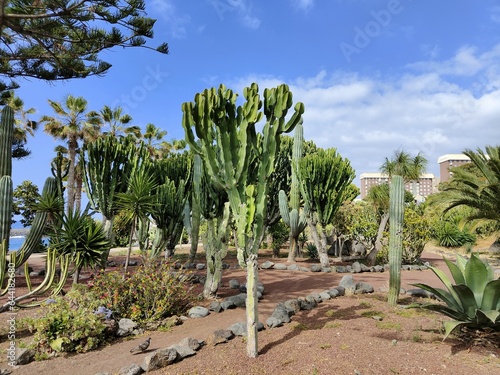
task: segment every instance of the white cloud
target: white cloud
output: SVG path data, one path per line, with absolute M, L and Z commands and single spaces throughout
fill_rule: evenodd
M 304 125 L 305 138 L 313 141 L 320 147 L 336 147 L 343 157 L 350 159 L 359 176 L 363 172 L 377 171 L 386 156 L 391 156 L 394 151 L 401 148 L 415 155 L 421 151 L 429 159 L 429 172 L 438 175 L 437 157 L 447 153 L 460 153 L 466 148 L 475 149 L 500 142 L 500 86 L 500 72 L 496 67 L 500 61 L 497 47 L 480 55 L 471 47 L 462 48 L 452 59 L 435 63 L 436 67 L 453 66 L 456 72 L 461 72 L 483 81 L 476 91 L 462 87 L 438 68 L 436 72 L 410 73 L 390 78 L 366 77 L 338 72 L 332 73 L 321 71 L 316 76 L 295 78 L 286 82 L 293 93 L 294 102 L 301 101 L 305 104 Z M 252 82 L 257 82 L 262 93 L 264 88 L 276 86 L 284 81 L 282 77 L 251 75 L 237 79 L 227 86 L 239 92 Z
M 314 0 L 293 0 L 293 5 L 297 8 L 303 10 L 307 10 L 312 7 L 313 7 L 314 3 Z
M 489 51 L 479 54 L 474 46 L 465 46 L 460 48 L 452 58 L 442 61 L 422 61 L 407 65 L 408 67 L 419 71 L 424 71 L 433 72 L 442 75 L 473 76 L 485 70 L 493 68 L 500 57 L 500 45 L 497 45 Z

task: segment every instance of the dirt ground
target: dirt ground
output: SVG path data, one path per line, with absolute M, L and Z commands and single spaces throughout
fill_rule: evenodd
M 386 295 L 379 289 L 388 286 L 388 276 L 386 272 L 353 274 L 354 280 L 366 282 L 374 286 L 376 292 L 368 295 L 345 296 L 322 302 L 311 311 L 302 311 L 292 317 L 292 322 L 281 327 L 259 331 L 259 354 L 257 358 L 247 357 L 245 338 L 237 337 L 224 344 L 202 347 L 196 355 L 150 374 L 358 374 L 444 374 L 463 375 L 500 374 L 500 349 L 466 345 L 454 338 L 443 341 L 442 324 L 446 317 L 417 309 L 390 308 L 386 302 Z M 36 374 L 93 375 L 99 372 L 117 374 L 122 367 L 135 363 L 140 365 L 144 357 L 157 349 L 172 345 L 187 337 L 205 340 L 217 329 L 226 329 L 234 323 L 245 321 L 245 309 L 237 308 L 198 319 L 190 319 L 168 332 L 146 332 L 138 337 L 123 339 L 95 351 L 76 355 L 63 355 L 49 360 L 30 363 L 13 370 L 14 375 Z M 270 270 L 260 269 L 259 277 L 265 288 L 263 299 L 259 303 L 259 320 L 264 323 L 279 302 L 292 298 L 304 297 L 313 292 L 319 292 L 337 286 L 344 274 Z M 430 269 L 425 271 L 402 271 L 402 288 L 410 289 L 412 283 L 420 282 L 439 287 L 440 283 Z M 239 292 L 227 286 L 232 278 L 245 283 L 246 272 L 232 267 L 224 272 L 222 286 L 218 292 L 221 299 Z M 427 250 L 421 258 L 445 270 L 441 254 Z M 132 355 L 128 351 L 150 335 L 152 344 L 146 353 Z M 5 333 L 7 317 L 0 321 L 0 348 L 4 354 L 8 345 Z M 400 303 L 405 305 L 418 300 L 401 294 Z M 5 353 L 0 359 L 0 369 L 9 368 Z M 35 310 L 21 310 L 16 318 L 33 314 Z M 299 259 L 300 265 L 311 266 L 310 260 Z M 259 263 L 265 262 L 269 254 L 259 255 Z M 272 259 L 272 261 L 286 263 L 286 258 Z M 119 252 L 114 255 L 119 262 L 123 254 Z M 211 301 L 201 301 L 199 305 L 208 306 Z M 373 315 L 382 316 L 382 321 L 374 320 Z M 28 342 L 30 337 L 21 337 L 17 339 Z M 235 259 L 225 259 L 234 266 Z M 40 264 L 30 263 L 35 270 Z M 200 253 L 200 262 L 204 259 Z

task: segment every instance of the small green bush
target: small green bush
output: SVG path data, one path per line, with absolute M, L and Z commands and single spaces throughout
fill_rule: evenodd
M 271 247 L 273 251 L 273 256 L 279 257 L 281 247 L 286 243 L 289 238 L 289 229 L 287 225 L 281 220 L 270 226 L 268 230 L 272 237 Z
M 312 243 L 308 243 L 306 244 L 306 248 L 307 256 L 311 259 L 319 259 L 319 254 L 316 245 L 315 245 Z
M 67 299 L 60 297 L 55 299 L 51 299 L 41 307 L 40 317 L 36 318 L 26 318 L 25 322 L 31 332 L 35 332 L 34 341 L 36 344 L 36 350 L 41 354 L 52 351 L 63 352 L 86 352 L 96 348 L 105 341 L 105 333 L 106 327 L 103 316 L 94 313 L 92 308 L 80 306 L 76 307 Z
M 475 235 L 465 230 L 460 230 L 456 224 L 447 221 L 443 221 L 438 227 L 435 231 L 435 237 L 437 241 L 440 246 L 449 247 L 460 247 L 464 245 L 469 243 L 471 244 L 475 243 L 476 239 Z
M 111 310 L 116 318 L 129 318 L 138 323 L 157 321 L 169 316 L 184 313 L 192 301 L 186 283 L 188 275 L 185 271 L 175 271 L 169 263 L 151 263 L 137 268 L 133 274 L 128 274 L 124 281 L 121 274 L 117 271 L 109 272 L 101 272 L 95 277 L 89 290 L 99 304 Z

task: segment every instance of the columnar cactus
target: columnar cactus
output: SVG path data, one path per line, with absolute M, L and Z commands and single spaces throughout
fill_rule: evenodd
M 190 252 L 188 262 L 192 263 L 195 259 L 199 240 L 199 232 L 201 217 L 200 201 L 201 199 L 201 187 L 203 172 L 203 162 L 199 154 L 194 155 L 193 172 L 193 177 L 190 201 L 186 204 L 184 214 L 184 226 L 190 237 L 191 241 Z
M 227 201 L 222 208 L 222 212 L 218 213 L 213 217 L 207 219 L 207 228 L 205 244 L 204 248 L 205 248 L 207 264 L 207 277 L 205 283 L 203 294 L 205 298 L 214 297 L 216 294 L 222 279 L 223 260 L 227 254 L 228 223 L 230 214 L 229 204 Z
M 0 257 L 3 257 L 0 264 L 4 264 L 9 246 L 9 240 L 11 224 L 12 207 L 13 197 L 13 186 L 11 177 L 12 173 L 12 157 L 11 153 L 14 127 L 14 112 L 12 108 L 8 106 L 4 106 L 1 113 L 0 124 L 0 210 L 0 242 L 2 249 Z
M 294 112 L 289 121 L 285 120 L 288 111 L 292 105 L 292 95 L 287 85 L 281 85 L 264 91 L 264 102 L 261 101 L 256 83 L 244 89 L 245 102 L 240 106 L 236 106 L 237 95 L 223 85 L 217 90 L 213 88 L 195 96 L 195 101 L 182 104 L 183 116 L 183 125 L 188 145 L 202 157 L 208 174 L 215 184 L 227 192 L 231 211 L 234 217 L 238 238 L 238 258 L 241 265 L 247 268 L 247 286 L 247 351 L 250 358 L 258 355 L 256 322 L 257 318 L 256 292 L 255 283 L 257 279 L 257 252 L 260 244 L 259 240 L 264 229 L 264 219 L 267 207 L 268 179 L 273 170 L 276 153 L 279 148 L 281 134 L 292 131 L 302 118 L 304 107 L 302 103 L 297 103 Z M 260 161 L 257 167 L 254 178 L 249 178 L 248 171 L 249 163 L 257 157 Z M 265 115 L 266 119 L 262 134 L 257 135 L 255 126 Z M 195 138 L 195 133 L 199 140 L 199 145 Z M 250 181 L 258 181 L 251 185 Z
M 292 155 L 291 185 L 290 192 L 290 204 L 288 202 L 285 191 L 280 190 L 279 195 L 279 203 L 280 213 L 283 220 L 290 228 L 290 246 L 288 258 L 288 262 L 293 262 L 299 253 L 299 243 L 298 238 L 307 225 L 307 214 L 306 210 L 301 210 L 300 187 L 298 177 L 298 164 L 303 152 L 303 145 L 304 141 L 302 121 L 295 128 Z
M 398 296 L 400 291 L 401 281 L 402 251 L 403 219 L 404 221 L 404 181 L 402 176 L 397 175 L 393 175 L 390 184 L 390 203 L 389 213 L 390 217 L 389 258 L 390 275 L 389 286 L 388 301 L 389 305 L 394 306 L 397 304 Z

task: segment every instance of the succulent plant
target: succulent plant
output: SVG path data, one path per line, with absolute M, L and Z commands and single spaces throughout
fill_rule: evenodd
M 456 264 L 444 258 L 455 283 L 454 285 L 443 271 L 431 266 L 431 269 L 444 285 L 446 289 L 432 287 L 428 285 L 419 283 L 413 285 L 432 293 L 445 304 L 430 303 L 426 304 L 414 304 L 413 307 L 419 307 L 438 312 L 453 319 L 444 323 L 445 333 L 445 338 L 458 327 L 467 327 L 472 329 L 483 330 L 488 328 L 500 332 L 500 279 L 495 279 L 493 268 L 487 262 L 483 261 L 473 254 L 469 260 L 457 254 Z

